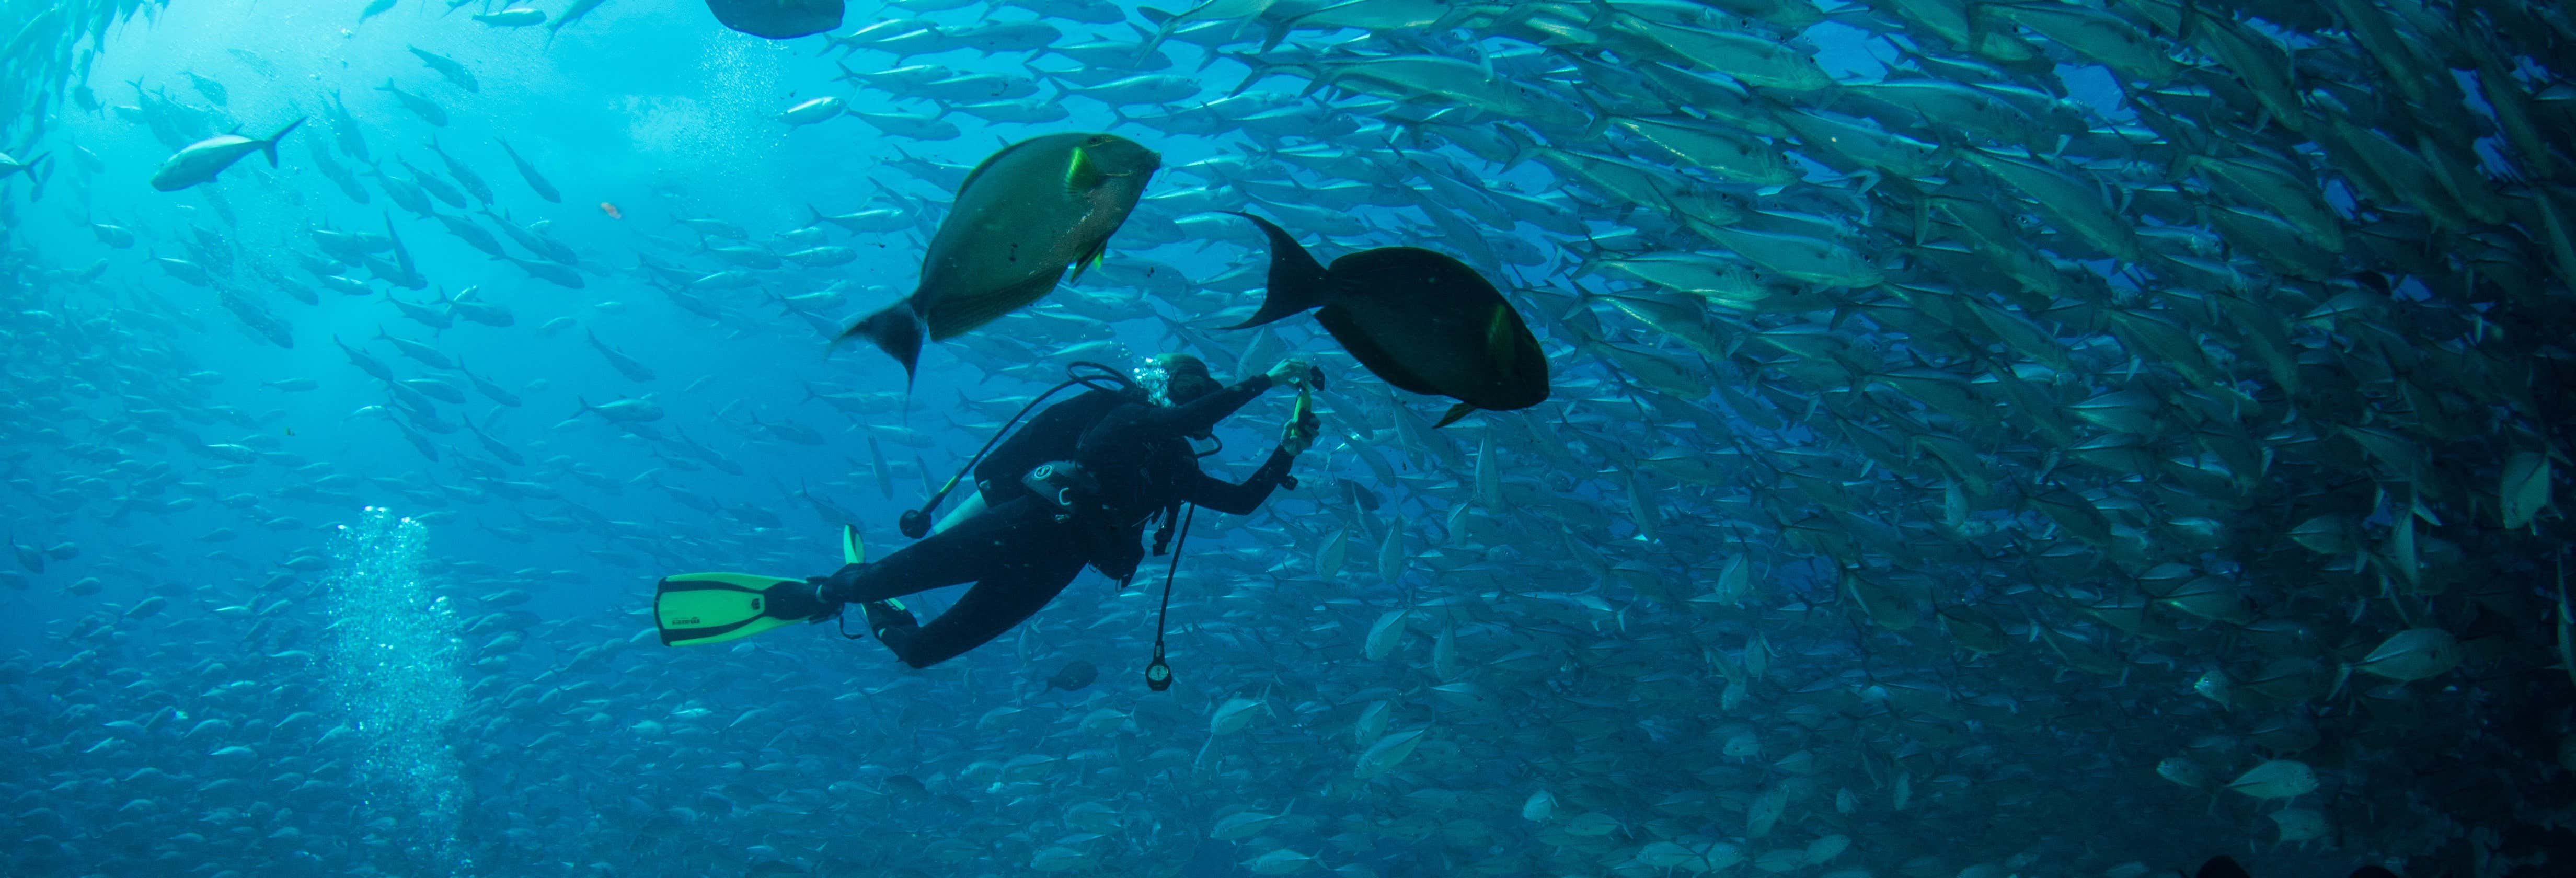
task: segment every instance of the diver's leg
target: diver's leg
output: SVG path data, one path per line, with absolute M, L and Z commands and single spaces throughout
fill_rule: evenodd
M 1050 509 L 1032 498 L 1010 501 L 870 563 L 848 565 L 830 576 L 821 589 L 826 605 L 881 601 L 943 586 L 982 581 L 1009 573 L 1027 544 L 1053 539 L 1047 533 L 1057 528 Z
M 892 624 L 879 628 L 876 613 L 870 614 L 879 638 L 898 658 L 911 667 L 922 668 L 947 660 L 983 644 L 1010 630 L 1050 602 L 1081 570 L 1086 561 L 1065 542 L 1048 541 L 1055 544 L 1030 547 L 1015 570 L 977 582 L 952 607 L 925 625 L 911 625 L 908 614 L 890 618 Z

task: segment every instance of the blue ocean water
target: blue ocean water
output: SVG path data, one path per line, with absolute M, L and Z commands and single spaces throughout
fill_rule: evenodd
M 2568 867 L 2570 634 L 2564 585 L 2570 122 L 2564 11 L 2484 3 L 1533 3 L 855 3 L 833 35 L 771 41 L 725 30 L 695 3 L 541 6 L 543 25 L 491 3 L 184 0 L 143 5 L 0 2 L 0 151 L 0 480 L 10 485 L 0 631 L 0 875 L 1493 875 L 2136 876 L 2186 874 L 2224 853 L 2267 875 L 2559 875 Z M 878 556 L 908 544 L 895 522 L 1076 360 L 1128 369 L 1165 350 L 1197 354 L 1229 380 L 1299 355 L 1325 370 L 1324 437 L 1260 513 L 1195 517 L 1170 598 L 1171 692 L 1144 686 L 1165 557 L 1126 587 L 1090 571 L 1029 622 L 954 661 L 908 670 L 850 622 L 686 648 L 661 645 L 649 613 L 656 579 L 695 570 L 814 576 L 837 568 L 844 523 Z M 970 169 L 1007 144 L 1065 130 L 1119 133 L 1162 162 L 1100 264 L 1011 315 L 928 349 L 915 376 L 841 329 L 913 292 L 926 246 Z M 1267 294 L 1262 239 L 1226 210 L 1271 216 L 1324 257 L 1403 244 L 1451 254 L 1496 284 L 1549 356 L 1549 401 L 1432 427 L 1454 400 L 1396 389 L 1310 318 L 1227 331 Z M 1222 426 L 1208 472 L 1240 480 L 1269 453 L 1290 403 L 1271 393 Z M 155 172 L 228 132 L 266 138 L 212 181 L 160 192 Z M 928 618 L 953 588 L 906 599 Z

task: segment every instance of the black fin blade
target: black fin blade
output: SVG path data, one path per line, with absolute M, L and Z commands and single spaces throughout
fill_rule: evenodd
M 1272 222 L 1250 214 L 1228 211 L 1233 215 L 1252 221 L 1268 236 L 1271 246 L 1271 260 L 1264 302 L 1258 311 L 1244 322 L 1221 328 L 1238 329 L 1263 325 L 1326 304 L 1328 299 L 1327 270 L 1286 231 Z

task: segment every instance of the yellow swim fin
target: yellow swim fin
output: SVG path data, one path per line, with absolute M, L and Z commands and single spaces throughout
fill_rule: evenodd
M 810 616 L 790 616 L 778 612 L 799 604 L 812 605 L 810 594 L 787 595 L 785 587 L 811 590 L 811 586 L 803 579 L 735 573 L 711 572 L 673 575 L 658 582 L 653 615 L 663 643 L 675 646 L 718 643 L 809 620 Z
M 676 574 L 658 582 L 653 615 L 663 643 L 675 646 L 713 644 L 741 638 L 783 626 L 827 618 L 807 579 L 724 572 Z M 844 525 L 841 534 L 844 564 L 864 562 L 865 550 L 855 526 Z

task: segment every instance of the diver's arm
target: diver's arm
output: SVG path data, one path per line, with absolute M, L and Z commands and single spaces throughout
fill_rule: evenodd
M 1200 472 L 1189 500 L 1197 505 L 1220 512 L 1239 515 L 1249 514 L 1257 509 L 1283 481 L 1295 456 L 1285 449 L 1276 449 L 1257 471 L 1241 484 L 1228 483 Z
M 1211 432 L 1216 425 L 1274 385 L 1268 375 L 1255 375 L 1186 403 L 1168 407 L 1155 407 L 1134 413 L 1132 426 L 1142 428 L 1153 435 L 1174 436 L 1202 435 Z

